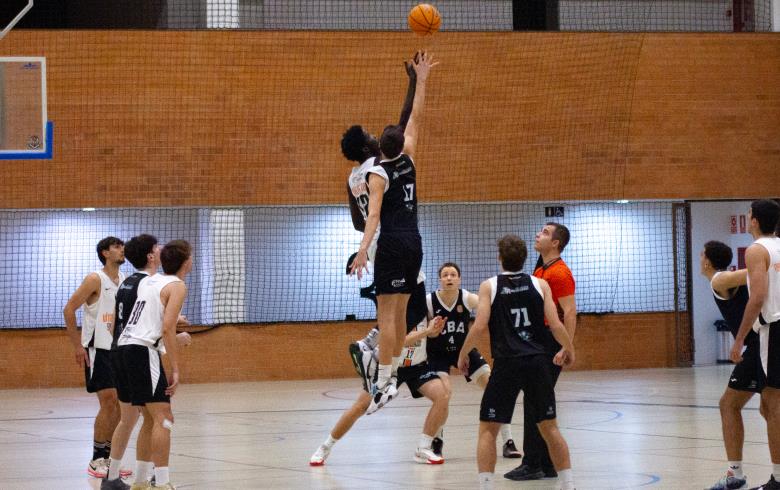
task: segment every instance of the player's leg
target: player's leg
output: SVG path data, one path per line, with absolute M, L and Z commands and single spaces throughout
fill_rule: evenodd
M 480 489 L 493 489 L 493 475 L 495 471 L 496 459 L 496 442 L 501 423 L 480 421 L 478 437 L 477 454 L 477 462 L 479 477 Z
M 93 456 L 88 469 L 90 475 L 97 478 L 106 478 L 108 471 L 108 465 L 110 454 L 111 439 L 119 414 L 116 392 L 115 388 L 106 388 L 96 392 L 99 404 L 99 409 L 94 422 L 93 433 L 94 437 L 93 450 Z
M 113 433 L 109 468 L 107 480 L 115 480 L 125 475 L 121 475 L 121 462 L 125 452 L 133 429 L 140 415 L 138 408 L 133 406 L 128 402 L 120 401 L 120 420 Z
M 760 337 L 760 353 L 762 365 L 762 370 L 766 376 L 766 384 L 761 393 L 762 414 L 766 420 L 770 456 L 773 466 L 772 473 L 768 482 L 759 488 L 769 490 L 780 490 L 780 322 L 777 322 L 763 326 L 759 333 Z
M 153 420 L 153 427 L 151 436 L 152 460 L 154 465 L 155 487 L 159 487 L 166 488 L 170 481 L 169 472 L 169 462 L 171 437 L 174 421 L 170 403 L 162 402 L 154 402 L 145 404 Z
M 574 488 L 571 471 L 571 461 L 568 446 L 557 425 L 556 419 L 542 420 L 538 425 L 540 431 L 548 448 L 555 470 L 558 472 L 561 486 L 561 490 L 573 490 Z
M 432 442 L 439 430 L 446 422 L 449 410 L 449 391 L 440 378 L 435 377 L 436 373 L 428 367 L 425 372 L 421 371 L 415 382 L 407 382 L 411 390 L 415 390 L 430 400 L 432 404 L 425 419 L 421 436 L 415 454 L 415 462 L 429 464 L 442 464 L 445 460 L 433 451 Z
M 136 448 L 136 472 L 135 483 L 133 490 L 146 488 L 146 484 L 150 481 L 154 473 L 154 464 L 152 461 L 152 434 L 154 426 L 154 418 L 145 406 L 141 410 L 143 417 L 142 424 L 137 437 Z
M 317 449 L 310 459 L 310 466 L 320 466 L 324 464 L 332 448 L 351 428 L 354 424 L 365 412 L 371 401 L 371 396 L 366 391 L 362 391 L 351 407 L 344 411 L 327 438 Z

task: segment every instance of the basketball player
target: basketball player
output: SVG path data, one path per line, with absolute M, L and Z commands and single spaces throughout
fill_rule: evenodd
M 378 239 L 374 266 L 374 279 L 377 297 L 377 319 L 380 331 L 378 377 L 372 388 L 373 399 L 367 413 L 375 411 L 397 396 L 396 375 L 406 332 L 406 310 L 409 297 L 416 284 L 422 261 L 422 244 L 417 221 L 416 171 L 413 161 L 419 124 L 425 97 L 425 86 L 431 69 L 435 64 L 431 55 L 420 51 L 412 62 L 416 77 L 416 86 L 413 106 L 410 118 L 405 130 L 398 125 L 388 126 L 380 139 L 380 148 L 383 158 L 378 164 L 368 170 L 369 205 L 364 234 L 359 250 L 353 262 L 352 270 L 360 278 L 368 260 L 368 252 L 381 221 L 381 232 Z
M 108 460 L 111 448 L 111 438 L 120 416 L 115 385 L 110 362 L 111 336 L 117 288 L 124 278 L 118 267 L 124 263 L 124 242 L 118 238 L 110 236 L 99 241 L 97 245 L 97 255 L 103 265 L 101 269 L 86 276 L 65 306 L 63 311 L 66 329 L 75 350 L 75 359 L 77 364 L 84 367 L 87 392 L 97 394 L 100 408 L 95 419 L 93 454 L 87 470 L 88 474 L 96 478 L 104 478 L 107 473 Z M 83 314 L 81 334 L 78 333 L 76 325 L 76 311 L 83 306 Z
M 414 457 L 415 462 L 422 464 L 444 464 L 444 459 L 434 453 L 431 446 L 434 436 L 447 417 L 449 398 L 447 391 L 436 373 L 425 360 L 424 338 L 438 334 L 442 327 L 444 321 L 439 316 L 429 322 L 423 321 L 407 335 L 403 352 L 405 359 L 409 361 L 409 366 L 398 367 L 398 386 L 406 383 L 413 398 L 425 397 L 431 400 L 432 404 L 427 415 Z M 330 435 L 319 447 L 310 460 L 310 466 L 320 466 L 324 464 L 333 447 L 350 429 L 359 418 L 365 413 L 372 399 L 369 390 L 370 386 L 366 381 L 366 377 L 370 381 L 376 374 L 376 352 L 366 352 L 366 360 L 360 369 L 367 374 L 363 381 L 364 389 L 350 408 L 345 411 L 331 431 Z
M 774 233 L 780 219 L 780 205 L 773 200 L 763 199 L 752 202 L 749 213 L 749 231 L 756 241 L 745 251 L 745 261 L 747 268 L 747 280 L 749 295 L 744 314 L 731 353 L 731 360 L 739 364 L 743 359 L 743 349 L 748 335 L 757 319 L 759 323 L 759 349 L 762 366 L 766 379 L 766 384 L 761 393 L 761 404 L 762 412 L 766 420 L 770 454 L 773 466 L 772 473 L 767 483 L 757 488 L 763 490 L 780 490 L 780 239 Z
M 154 466 L 155 488 L 174 488 L 170 483 L 168 465 L 170 449 L 170 440 L 174 419 L 171 411 L 170 396 L 174 395 L 179 383 L 178 354 L 176 336 L 176 326 L 187 291 L 184 280 L 192 268 L 192 249 L 187 241 L 175 240 L 166 244 L 160 252 L 160 259 L 164 274 L 156 274 L 142 279 L 138 285 L 137 297 L 118 342 L 117 349 L 128 390 L 127 395 L 132 405 L 144 407 L 146 413 L 153 421 L 150 445 L 152 449 L 151 459 Z M 170 385 L 161 363 L 160 350 L 164 343 L 170 360 L 171 370 Z
M 755 393 L 760 393 L 764 382 L 764 377 L 760 362 L 758 335 L 752 330 L 746 338 L 745 343 L 747 347 L 743 355 L 743 360 L 735 366 L 728 385 L 720 400 L 720 408 L 724 443 L 728 460 L 728 467 L 724 476 L 708 489 L 712 490 L 726 490 L 747 488 L 746 478 L 742 468 L 742 453 L 744 438 L 744 429 L 741 410 Z M 722 242 L 710 241 L 705 244 L 700 256 L 701 273 L 709 280 L 716 304 L 733 335 L 737 334 L 748 299 L 748 293 L 746 285 L 747 270 L 727 271 L 733 257 L 732 249 Z
M 499 257 L 502 273 L 483 282 L 479 291 L 479 302 L 476 319 L 466 338 L 458 360 L 459 369 L 465 374 L 469 368 L 469 353 L 476 344 L 476 340 L 488 329 L 494 361 L 494 368 L 482 398 L 477 456 L 480 488 L 492 489 L 496 458 L 496 438 L 501 424 L 510 423 L 518 394 L 522 390 L 529 406 L 533 407 L 533 417 L 548 447 L 563 490 L 570 490 L 574 488 L 568 447 L 557 426 L 554 387 L 551 370 L 548 365 L 553 361 L 557 366 L 574 363 L 574 348 L 564 325 L 560 322 L 550 288 L 546 281 L 520 272 L 527 257 L 526 243 L 515 235 L 506 235 L 498 241 Z M 551 360 L 543 339 L 549 330 L 562 347 Z
M 478 299 L 477 295 L 461 288 L 461 269 L 455 262 L 446 262 L 439 267 L 439 290 L 427 295 L 428 318 L 443 316 L 445 320 L 441 334 L 427 339 L 428 362 L 434 368 L 444 384 L 450 397 L 452 392 L 449 376 L 451 367 L 457 367 L 457 361 L 471 321 L 472 312 L 476 310 Z M 469 361 L 469 372 L 466 378 L 467 382 L 474 381 L 482 390 L 486 387 L 490 372 L 490 367 L 476 348 L 468 353 Z M 505 424 L 500 427 L 504 442 L 503 456 L 507 458 L 520 458 L 521 454 L 516 447 L 511 434 L 511 425 Z M 442 456 L 443 440 L 443 426 L 433 441 L 432 447 L 437 456 Z
M 569 337 L 573 343 L 576 327 L 575 282 L 571 271 L 560 255 L 570 241 L 570 233 L 567 227 L 559 223 L 549 222 L 536 234 L 534 248 L 540 255 L 540 265 L 534 270 L 534 276 L 545 280 L 550 288 L 558 316 L 566 328 Z M 557 475 L 546 444 L 537 427 L 537 416 L 533 412 L 534 408 L 524 400 L 523 405 L 524 409 L 523 460 L 521 465 L 505 474 L 505 478 L 522 481 L 556 477 Z M 549 332 L 544 332 L 541 341 L 551 358 L 562 348 Z M 554 387 L 561 372 L 561 366 L 549 363 Z

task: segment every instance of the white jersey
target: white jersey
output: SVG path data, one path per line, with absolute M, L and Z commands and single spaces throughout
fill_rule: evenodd
M 365 221 L 368 216 L 369 195 L 367 181 L 368 170 L 372 168 L 376 161 L 376 157 L 370 157 L 360 165 L 353 168 L 349 177 L 348 182 L 350 190 L 357 203 L 358 208 L 362 215 Z M 373 263 L 375 258 L 376 246 L 380 230 L 378 226 L 372 242 L 369 246 L 368 251 L 368 259 Z
M 427 337 L 424 337 L 412 346 L 403 346 L 401 353 L 401 363 L 399 367 L 405 367 L 414 366 L 426 361 L 427 359 Z M 427 327 L 427 319 L 423 318 L 418 324 L 415 329 L 416 331 L 425 330 Z
M 763 324 L 769 324 L 780 321 L 780 238 L 776 237 L 763 237 L 756 240 L 754 243 L 759 244 L 767 250 L 770 258 L 768 272 L 767 270 L 768 284 L 767 295 L 762 307 L 760 321 Z M 750 288 L 749 279 L 748 275 L 748 288 Z
M 129 345 L 141 345 L 161 349 L 163 345 L 161 341 L 163 328 L 163 322 L 164 306 L 161 300 L 161 290 L 169 284 L 182 281 L 177 276 L 173 275 L 156 274 L 140 280 L 137 297 L 124 330 L 118 342 L 118 346 Z
M 86 347 L 92 346 L 99 349 L 110 350 L 113 338 L 111 331 L 113 325 L 115 310 L 115 299 L 118 288 L 124 279 L 124 274 L 120 273 L 116 283 L 101 270 L 95 272 L 100 279 L 101 283 L 98 300 L 90 305 L 84 305 L 83 311 L 81 337 L 82 345 Z

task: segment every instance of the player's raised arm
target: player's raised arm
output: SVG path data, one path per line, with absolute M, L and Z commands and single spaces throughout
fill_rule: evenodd
M 412 64 L 417 76 L 415 93 L 411 115 L 404 131 L 404 145 L 403 152 L 413 158 L 416 150 L 416 145 L 419 127 L 421 121 L 426 92 L 426 83 L 432 67 L 438 64 L 433 62 L 433 56 L 423 51 L 416 54 Z
M 412 63 L 414 61 L 404 61 L 404 67 L 409 79 L 409 82 L 406 96 L 399 120 L 399 126 L 404 130 L 405 130 L 409 120 L 413 108 L 416 89 L 417 75 Z

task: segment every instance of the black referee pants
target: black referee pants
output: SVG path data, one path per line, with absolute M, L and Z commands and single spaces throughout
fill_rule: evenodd
M 524 410 L 524 416 L 523 459 L 521 463 L 533 468 L 541 468 L 546 470 L 554 468 L 546 443 L 542 437 L 535 420 L 539 420 L 534 415 L 532 407 L 524 396 L 523 406 Z M 550 359 L 550 367 L 554 387 L 563 368 L 552 363 L 552 359 Z

